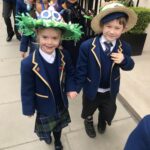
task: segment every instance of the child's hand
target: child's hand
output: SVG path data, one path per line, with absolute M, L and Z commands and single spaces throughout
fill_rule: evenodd
M 122 52 L 118 51 L 118 53 L 111 53 L 111 56 L 110 54 L 112 61 L 113 59 L 114 63 L 119 64 L 124 60 L 124 56 Z
M 67 92 L 67 96 L 71 99 L 77 98 L 75 97 L 79 94 L 75 91 L 70 91 L 72 92 Z
M 20 53 L 22 58 L 25 58 L 26 56 L 26 52 L 22 52 L 22 50 Z

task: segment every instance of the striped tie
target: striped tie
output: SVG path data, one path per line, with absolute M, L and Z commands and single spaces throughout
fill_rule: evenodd
M 105 47 L 106 47 L 105 51 L 104 51 L 107 56 L 109 56 L 111 53 L 111 47 L 113 46 L 111 42 L 104 42 Z

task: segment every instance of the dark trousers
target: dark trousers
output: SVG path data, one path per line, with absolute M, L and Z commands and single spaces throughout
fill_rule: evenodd
M 110 92 L 101 93 L 97 92 L 97 94 L 94 100 L 92 100 L 88 99 L 86 95 L 83 93 L 82 101 L 83 107 L 81 116 L 84 120 L 85 119 L 89 116 L 93 116 L 93 115 L 97 108 L 99 111 L 99 118 L 97 119 L 102 119 L 106 121 L 110 125 L 113 118 L 115 114 L 116 110 L 116 99 L 112 99 L 110 95 Z
M 16 4 L 12 3 L 10 3 L 3 1 L 3 10 L 2 14 L 6 25 L 7 31 L 7 35 L 10 36 L 14 33 L 15 30 L 16 35 L 19 35 L 17 28 L 15 24 L 16 23 L 15 19 L 16 9 Z M 14 23 L 14 31 L 13 28 L 12 23 L 10 18 L 12 13 L 13 13 Z

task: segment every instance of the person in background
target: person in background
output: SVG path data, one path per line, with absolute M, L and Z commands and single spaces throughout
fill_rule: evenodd
M 38 48 L 38 43 L 36 41 L 36 37 L 30 36 L 28 36 L 22 35 L 20 45 L 20 54 L 22 58 L 25 58 L 27 55 L 28 50 L 29 50 L 29 54 L 32 54 L 34 51 L 35 50 Z M 35 5 L 34 1 L 30 0 L 17 0 L 16 7 L 16 15 L 18 15 L 24 13 L 26 15 L 27 13 L 31 14 L 32 17 L 35 18 Z
M 21 38 L 20 33 L 19 33 L 17 28 L 15 24 L 16 23 L 15 19 L 16 11 L 16 0 L 3 0 L 3 8 L 2 15 L 4 19 L 6 26 L 7 32 L 7 36 L 6 41 L 9 42 L 11 41 L 14 35 L 15 33 L 16 35 L 16 37 L 19 41 Z M 11 15 L 13 12 L 14 24 L 14 25 L 12 24 L 11 19 Z

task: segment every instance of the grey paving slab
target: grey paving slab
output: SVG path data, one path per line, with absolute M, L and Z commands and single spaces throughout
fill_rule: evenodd
M 17 41 L 15 45 L 15 42 L 11 41 L 11 43 L 6 43 L 5 45 L 1 45 L 0 50 L 0 59 L 4 59 L 15 58 L 20 58 L 19 48 L 19 44 Z
M 34 141 L 32 141 L 27 143 L 23 143 L 19 145 L 17 145 L 10 147 L 4 149 L 8 150 L 53 150 L 53 145 L 47 145 L 43 142 L 36 140 Z
M 122 72 L 121 84 L 120 93 L 125 99 L 129 106 L 131 106 L 133 109 L 141 118 L 150 113 L 150 93 L 149 95 L 150 87 L 150 78 L 149 73 L 150 75 L 150 69 L 147 68 L 150 68 L 150 51 L 144 51 L 142 55 L 133 57 L 133 58 L 135 62 L 135 68 L 130 72 Z
M 72 131 L 77 130 L 83 128 L 84 124 L 83 126 L 83 119 L 81 118 L 82 104 L 81 94 L 74 100 L 69 100 L 70 104 L 69 108 L 72 120 L 72 124 L 71 122 L 70 127 Z M 130 115 L 127 111 L 117 99 L 117 110 L 116 114 L 114 118 L 114 121 L 124 119 L 130 117 Z M 97 124 L 98 111 L 96 111 L 94 115 L 94 123 Z
M 13 75 L 19 75 L 20 73 L 20 64 L 21 58 L 13 58 L 11 59 L 1 59 L 0 62 L 0 71 L 1 69 L 0 74 L 0 78 L 3 77 Z
M 37 140 L 33 140 L 35 141 L 29 141 L 31 142 L 24 143 L 17 145 L 12 146 L 7 148 L 4 149 L 6 150 L 54 150 L 54 142 L 53 142 L 49 145 L 45 144 L 45 142 Z M 69 146 L 68 147 L 68 142 L 65 136 L 66 135 L 62 135 L 62 139 L 64 150 L 71 150 Z
M 129 118 L 121 121 L 117 121 L 113 123 L 111 127 L 108 127 L 106 133 L 102 135 L 99 134 L 98 133 L 96 138 L 92 139 L 88 137 L 83 129 L 79 130 L 75 132 L 68 133 L 67 136 L 71 149 L 72 150 L 111 150 L 122 150 L 126 141 L 127 138 L 132 129 L 136 126 L 136 123 L 132 120 L 134 119 Z
M 23 143 L 29 142 L 34 140 L 38 138 L 33 134 L 34 124 L 34 116 L 33 118 L 23 117 L 22 115 L 21 108 L 21 104 L 18 102 L 14 102 L 16 103 L 6 104 L 0 105 L 0 118 L 1 122 L 0 129 L 0 149 L 5 147 L 9 147 L 15 145 L 17 145 Z
M 121 87 L 122 87 L 120 92 L 123 97 L 125 97 L 125 98 L 127 102 L 134 110 L 134 111 L 138 113 L 138 114 L 141 118 L 147 114 L 149 114 L 150 110 L 149 107 L 150 109 L 150 103 L 149 98 L 150 100 L 149 92 L 147 92 L 143 90 L 140 89 L 142 88 L 138 88 L 139 86 L 137 82 L 132 82 L 134 81 L 130 82 L 129 79 L 130 78 L 123 77 L 124 83 L 126 80 L 126 83 L 122 84 Z M 130 87 L 130 90 L 128 90 L 128 87 Z
M 14 75 L 16 76 L 1 77 L 0 80 L 0 104 L 5 103 L 16 101 L 20 100 L 20 76 L 18 75 Z

